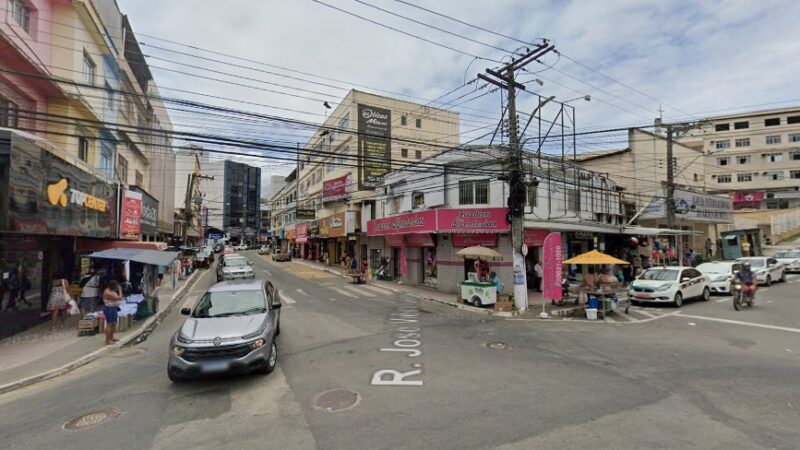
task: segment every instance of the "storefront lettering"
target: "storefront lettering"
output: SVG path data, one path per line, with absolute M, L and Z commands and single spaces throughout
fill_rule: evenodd
M 107 211 L 107 201 L 75 189 L 68 188 L 68 181 L 62 178 L 59 182 L 48 185 L 47 190 L 47 199 L 50 204 L 54 206 L 59 205 L 66 208 L 68 202 L 83 207 L 103 212 Z M 69 191 L 69 195 L 65 194 Z
M 397 219 L 389 222 L 379 223 L 375 227 L 377 231 L 396 230 L 400 230 L 408 228 L 419 227 L 425 227 L 425 221 L 423 217 L 413 217 L 415 218 L 401 219 Z

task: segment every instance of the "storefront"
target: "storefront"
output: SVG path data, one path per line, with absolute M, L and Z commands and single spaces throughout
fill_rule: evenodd
M 141 209 L 140 232 L 140 236 L 139 240 L 152 242 L 157 240 L 158 228 L 158 221 L 159 201 L 157 200 L 140 187 L 133 186 L 130 190 L 140 193 L 142 197 Z M 206 230 L 206 235 L 209 235 Z
M 0 131 L 0 275 L 2 279 L 0 286 L 0 338 L 18 332 L 39 322 L 42 314 L 46 309 L 51 281 L 56 274 L 62 274 L 70 280 L 75 280 L 80 269 L 75 253 L 75 238 L 80 237 L 111 239 L 117 238 L 117 187 L 57 156 L 35 140 L 17 132 Z

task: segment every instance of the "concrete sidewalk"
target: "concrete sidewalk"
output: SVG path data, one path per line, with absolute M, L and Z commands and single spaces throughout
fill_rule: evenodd
M 173 306 L 205 271 L 195 271 L 192 275 L 178 282 L 174 291 L 169 281 L 157 289 L 156 294 L 159 298 L 159 311 L 147 319 L 134 322 L 130 329 L 114 335 L 120 341 L 115 345 L 104 346 L 104 337 L 102 333 L 92 336 L 78 336 L 77 327 L 79 316 L 69 317 L 63 328 L 50 332 L 50 321 L 0 341 L 0 360 L 2 364 L 0 371 L 0 394 L 14 390 L 65 374 L 100 357 L 134 341 L 167 314 Z

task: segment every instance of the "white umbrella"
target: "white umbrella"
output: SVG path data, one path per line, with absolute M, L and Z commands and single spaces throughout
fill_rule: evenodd
M 468 247 L 458 251 L 456 255 L 465 259 L 477 259 L 485 261 L 502 261 L 503 259 L 502 255 L 496 251 L 490 248 L 479 245 L 476 246 Z

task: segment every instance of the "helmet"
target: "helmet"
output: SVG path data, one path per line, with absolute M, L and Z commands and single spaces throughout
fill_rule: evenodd
M 743 261 L 743 268 L 749 268 L 747 269 L 751 268 L 751 263 L 749 261 L 745 261 L 744 263 Z

